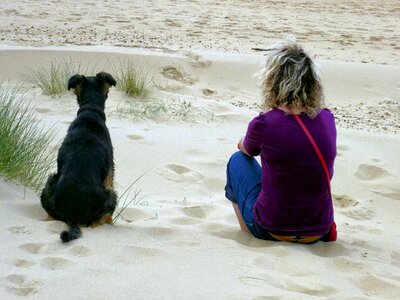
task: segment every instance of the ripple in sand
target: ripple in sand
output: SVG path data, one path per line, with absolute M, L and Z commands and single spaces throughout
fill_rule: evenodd
M 357 172 L 355 174 L 356 177 L 362 180 L 366 180 L 366 181 L 379 179 L 390 175 L 388 171 L 385 169 L 378 166 L 371 165 L 367 164 L 361 164 L 358 168 Z
M 29 279 L 27 276 L 23 275 L 16 274 L 12 274 L 7 276 L 6 275 L 5 279 L 7 283 L 6 290 L 11 294 L 15 296 L 19 296 L 26 297 L 32 296 L 38 293 L 41 285 L 42 285 L 40 281 L 36 280 Z
M 63 270 L 70 267 L 74 264 L 71 260 L 59 257 L 44 257 L 41 264 L 44 267 L 54 271 L 59 270 Z

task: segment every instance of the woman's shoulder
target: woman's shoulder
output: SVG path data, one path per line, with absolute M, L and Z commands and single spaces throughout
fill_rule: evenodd
M 328 108 L 324 108 L 319 112 L 318 116 L 325 118 L 334 118 L 334 115 L 332 111 Z
M 272 109 L 271 111 L 263 112 L 261 112 L 256 116 L 252 119 L 251 123 L 265 123 L 272 119 L 276 113 L 275 111 L 274 113 Z

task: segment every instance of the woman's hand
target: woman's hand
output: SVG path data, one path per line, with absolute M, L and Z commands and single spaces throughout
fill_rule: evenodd
M 238 146 L 238 150 L 239 150 L 245 154 L 249 156 L 250 156 L 246 151 L 243 145 L 244 138 L 242 137 L 238 143 L 237 148 Z

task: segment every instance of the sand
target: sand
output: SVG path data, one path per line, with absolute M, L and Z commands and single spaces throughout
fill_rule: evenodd
M 112 72 L 112 66 L 119 62 L 134 61 L 146 66 L 155 85 L 150 100 L 162 102 L 166 111 L 153 118 L 137 119 L 124 111 L 128 100 L 121 91 L 112 88 L 106 105 L 107 121 L 114 147 L 116 170 L 115 185 L 120 195 L 140 176 L 126 200 L 139 190 L 139 197 L 124 210 L 113 226 L 105 225 L 95 229 L 83 228 L 83 237 L 64 245 L 58 237 L 66 224 L 56 221 L 45 221 L 46 215 L 39 202 L 39 193 L 0 178 L 0 220 L 1 236 L 0 299 L 9 299 L 361 299 L 400 299 L 400 263 L 399 232 L 400 220 L 400 78 L 398 4 L 394 1 L 365 1 L 361 4 L 347 1 L 163 1 L 133 2 L 125 1 L 100 3 L 94 2 L 23 1 L 0 4 L 0 75 L 7 84 L 24 84 L 40 125 L 57 128 L 57 135 L 49 149 L 55 152 L 77 110 L 77 103 L 72 93 L 53 98 L 42 95 L 40 89 L 24 81 L 32 68 L 65 59 L 92 65 L 97 70 Z M 283 37 L 284 33 L 294 34 L 317 59 L 320 66 L 328 105 L 335 113 L 338 130 L 338 153 L 332 187 L 339 238 L 335 243 L 319 243 L 309 246 L 258 240 L 240 231 L 231 205 L 224 197 L 225 170 L 227 161 L 236 148 L 236 143 L 245 132 L 249 121 L 261 111 L 259 86 L 255 76 L 265 59 L 264 52 L 251 51 L 251 47 L 264 47 Z

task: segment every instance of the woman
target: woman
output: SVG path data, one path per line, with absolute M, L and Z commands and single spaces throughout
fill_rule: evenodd
M 267 61 L 262 87 L 265 105 L 268 110 L 256 117 L 250 122 L 246 135 L 238 144 L 239 151 L 232 156 L 227 167 L 226 197 L 232 202 L 242 231 L 249 231 L 257 238 L 268 240 L 276 240 L 303 243 L 313 243 L 321 240 L 325 241 L 336 240 L 336 226 L 334 222 L 332 201 L 330 191 L 330 180 L 333 174 L 333 167 L 336 154 L 336 128 L 333 114 L 327 109 L 323 108 L 324 102 L 323 89 L 313 61 L 296 41 L 285 41 L 277 45 Z M 308 130 L 316 145 L 315 149 L 304 130 Z M 261 155 L 261 167 L 253 156 Z M 299 122 L 303 123 L 306 129 L 302 128 Z M 299 117 L 301 121 L 296 120 L 295 115 Z M 320 150 L 321 158 L 316 154 Z

